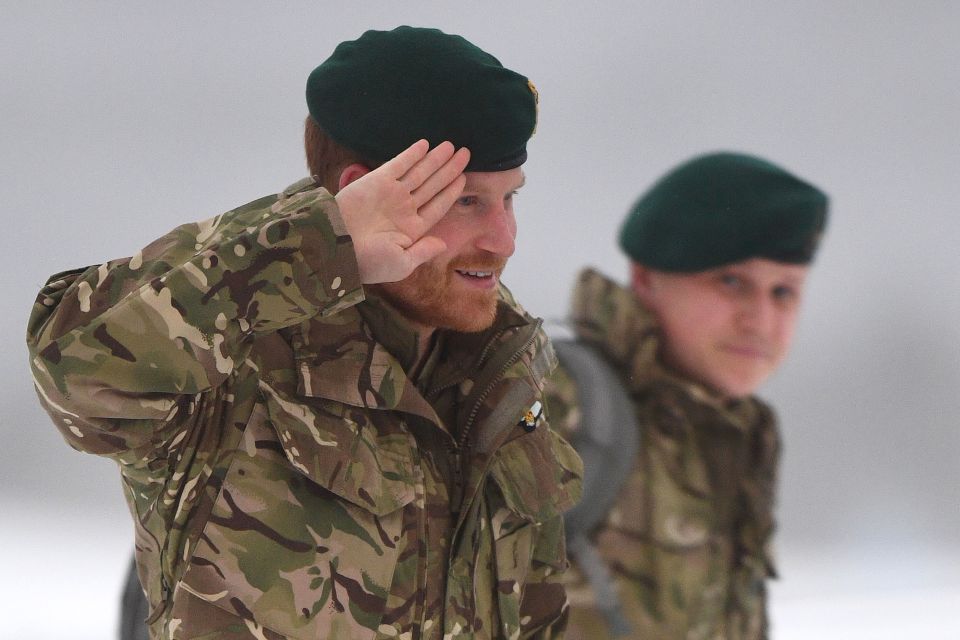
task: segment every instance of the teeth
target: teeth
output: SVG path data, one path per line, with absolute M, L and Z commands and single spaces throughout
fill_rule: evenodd
M 461 271 L 461 273 L 465 273 L 467 275 L 475 277 L 488 277 L 492 275 L 492 272 L 480 271 Z

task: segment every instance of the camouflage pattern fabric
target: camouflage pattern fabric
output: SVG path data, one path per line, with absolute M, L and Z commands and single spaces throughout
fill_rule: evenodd
M 132 257 L 54 276 L 38 295 L 27 331 L 31 362 L 40 401 L 71 446 L 118 461 L 129 508 L 135 520 L 137 566 L 151 606 L 150 632 L 153 639 L 482 638 L 560 638 L 568 610 L 561 578 L 567 564 L 560 515 L 578 499 L 582 469 L 575 453 L 542 419 L 530 430 L 520 420 L 542 394 L 542 384 L 556 360 L 539 324 L 523 312 L 503 288 L 496 323 L 487 333 L 447 336 L 441 361 L 458 363 L 456 368 L 435 367 L 432 377 L 452 375 L 426 396 L 407 376 L 403 364 L 376 338 L 402 325 L 366 306 L 353 250 L 333 198 L 308 180 L 215 218 L 175 229 Z
M 765 579 L 775 575 L 768 548 L 774 524 L 772 514 L 779 443 L 774 416 L 769 408 L 755 399 L 723 401 L 701 386 L 665 370 L 657 360 L 659 337 L 655 321 L 631 293 L 593 270 L 583 271 L 574 293 L 572 317 L 578 337 L 596 347 L 619 371 L 635 402 L 641 442 L 635 467 L 602 525 L 592 532 L 600 555 L 612 571 L 617 591 L 632 628 L 629 637 L 665 640 L 753 640 L 767 637 Z M 567 576 L 571 615 L 567 638 L 597 638 L 612 637 L 598 611 L 591 588 L 574 559 Z M 590 426 L 581 424 L 577 393 L 569 373 L 560 365 L 546 386 L 547 408 L 552 425 L 567 437 Z

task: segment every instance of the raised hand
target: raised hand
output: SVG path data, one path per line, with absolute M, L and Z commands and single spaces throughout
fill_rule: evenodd
M 420 140 L 383 165 L 345 186 L 335 197 L 348 231 L 352 237 L 362 282 L 366 284 L 397 281 L 406 278 L 419 265 L 430 260 L 445 249 L 443 241 L 427 234 L 430 228 L 445 215 L 462 192 L 466 179 L 463 173 L 471 155 L 465 147 L 455 151 L 451 143 L 445 141 L 430 151 L 427 140 Z

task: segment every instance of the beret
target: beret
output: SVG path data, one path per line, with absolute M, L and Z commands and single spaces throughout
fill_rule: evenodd
M 803 264 L 811 262 L 827 221 L 828 197 L 817 188 L 764 159 L 740 153 L 718 152 L 699 156 L 679 165 L 661 178 L 636 201 L 621 228 L 618 244 L 633 261 L 664 271 L 689 272 L 700 271 L 757 257 L 788 263 Z
M 334 141 L 376 164 L 383 163 L 423 137 L 433 146 L 449 139 L 456 147 L 468 147 L 472 153 L 467 171 L 503 171 L 519 166 L 527 159 L 526 144 L 535 129 L 537 117 L 537 93 L 527 77 L 503 67 L 497 59 L 460 36 L 447 34 L 437 29 L 402 26 L 389 31 L 368 30 L 357 39 L 340 43 L 330 57 L 312 71 L 306 83 L 307 106 L 313 119 Z

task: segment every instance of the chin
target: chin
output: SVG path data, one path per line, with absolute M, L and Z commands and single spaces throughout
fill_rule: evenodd
M 732 398 L 740 399 L 748 397 L 754 394 L 766 378 L 765 375 L 760 377 L 747 377 L 735 380 L 727 380 L 722 384 L 718 385 L 724 394 Z
M 392 298 L 392 302 L 408 319 L 423 326 L 465 333 L 479 333 L 491 327 L 496 317 L 497 305 L 497 296 L 485 296 L 480 299 L 473 297 L 469 299 L 450 299 L 446 297 L 430 300 L 408 297 Z
M 444 329 L 465 333 L 478 333 L 490 328 L 496 317 L 496 300 L 494 299 L 487 304 L 479 305 L 470 305 L 469 309 L 459 308 L 448 309 L 446 313 L 438 314 L 433 317 L 433 326 Z

